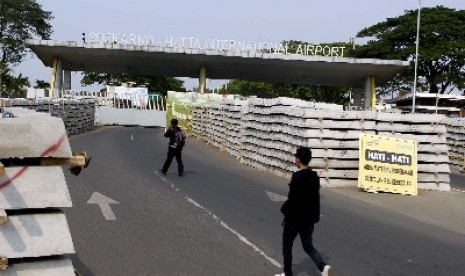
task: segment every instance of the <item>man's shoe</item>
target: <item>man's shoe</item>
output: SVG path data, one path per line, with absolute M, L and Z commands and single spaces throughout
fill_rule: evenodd
M 185 176 L 184 175 L 184 173 L 179 173 L 178 175 L 181 177 Z
M 322 276 L 331 276 L 333 275 L 333 271 L 331 266 L 327 265 L 325 265 L 323 271 L 321 272 L 322 274 Z
M 166 176 L 166 174 L 167 172 L 162 169 L 160 169 L 161 173 Z

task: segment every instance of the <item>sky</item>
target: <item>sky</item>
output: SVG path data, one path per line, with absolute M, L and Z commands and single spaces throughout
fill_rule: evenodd
M 327 42 L 347 42 L 362 29 L 383 21 L 387 18 L 400 16 L 407 10 L 416 10 L 421 2 L 422 7 L 433 7 L 438 5 L 458 9 L 465 9 L 465 0 L 358 0 L 348 1 L 344 0 L 322 1 L 300 0 L 263 0 L 167 0 L 163 1 L 153 0 L 114 0 L 110 1 L 88 0 L 38 0 L 44 11 L 51 11 L 54 18 L 51 23 L 53 29 L 52 40 L 73 41 L 81 41 L 83 33 L 105 33 L 132 34 L 144 36 L 149 35 L 157 41 L 165 41 L 165 37 L 191 37 L 201 39 L 222 39 L 243 41 L 270 42 L 278 43 L 284 40 L 298 40 L 316 44 Z M 15 68 L 15 73 L 21 73 L 29 78 L 32 86 L 36 79 L 51 82 L 51 68 L 46 68 L 34 54 L 24 62 Z M 72 90 L 93 90 L 96 86 L 82 88 L 79 82 L 82 77 L 80 73 L 72 73 Z M 207 80 L 207 87 L 211 89 L 219 88 L 224 82 L 217 80 Z M 184 79 L 186 88 L 191 89 L 198 86 L 198 79 Z

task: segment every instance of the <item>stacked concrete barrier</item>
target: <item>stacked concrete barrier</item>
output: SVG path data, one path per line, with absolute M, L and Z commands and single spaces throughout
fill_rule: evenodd
M 220 148 L 224 145 L 233 144 L 240 151 L 230 151 L 236 156 L 240 156 L 242 163 L 283 176 L 289 177 L 295 169 L 293 154 L 298 146 L 307 146 L 312 149 L 313 159 L 310 165 L 320 174 L 322 186 L 340 187 L 357 185 L 359 161 L 359 133 L 385 135 L 419 141 L 418 154 L 419 188 L 446 191 L 450 189 L 450 171 L 446 136 L 445 117 L 441 115 L 418 114 L 412 115 L 381 113 L 366 111 L 340 111 L 338 106 L 322 105 L 327 110 L 319 110 L 315 103 L 286 98 L 266 99 L 252 98 L 242 114 L 241 123 L 234 122 L 235 135 L 226 130 L 226 135 L 219 135 L 214 144 Z M 202 124 L 221 125 L 223 129 L 229 129 L 230 118 L 238 118 L 237 110 L 230 111 L 231 103 L 226 103 L 221 107 L 205 108 L 200 112 L 194 113 L 193 119 L 197 129 L 202 129 Z M 241 145 L 237 145 L 237 135 L 242 132 Z M 202 121 L 202 113 L 210 114 L 207 121 Z M 211 141 L 212 135 L 207 131 L 207 140 Z M 197 136 L 204 136 L 199 130 Z
M 242 152 L 243 122 L 242 118 L 248 109 L 248 100 L 230 99 L 226 99 L 223 106 L 224 116 L 224 133 L 225 141 L 223 142 L 224 148 L 229 154 L 238 158 L 241 157 Z
M 293 154 L 298 146 L 304 146 L 312 148 L 313 158 L 310 165 L 320 174 L 322 186 L 347 186 L 356 185 L 358 176 L 358 143 L 360 131 L 371 135 L 375 133 L 375 124 L 373 112 L 350 112 L 316 110 L 313 104 L 308 102 L 285 98 L 276 99 L 251 99 L 249 111 L 244 118 L 244 130 L 242 162 L 257 168 L 271 171 L 288 178 L 295 169 Z
M 192 108 L 192 115 L 194 119 L 192 121 L 192 134 L 202 140 L 207 141 L 206 137 L 207 129 L 208 121 L 209 123 L 207 111 L 208 108 L 200 105 L 193 105 Z
M 463 172 L 465 171 L 465 118 L 449 118 L 447 122 L 447 139 L 449 150 L 450 161 L 452 167 Z
M 50 113 L 52 116 L 61 118 L 65 124 L 67 134 L 71 135 L 84 133 L 94 129 L 95 115 L 95 100 L 92 98 L 62 98 L 56 99 L 46 98 L 30 99 L 16 98 L 18 99 L 4 100 L 4 106 L 9 106 L 25 108 L 39 112 Z
M 446 127 L 447 119 L 444 115 L 430 114 L 405 114 L 383 113 L 377 113 L 376 117 L 377 125 L 377 132 L 379 135 L 388 136 L 405 139 L 416 140 L 418 143 L 418 178 L 419 188 L 446 191 L 450 190 L 450 179 L 449 152 L 447 144 L 447 131 Z
M 60 275 L 74 275 L 74 270 L 69 255 L 75 253 L 69 227 L 65 215 L 60 208 L 73 207 L 62 168 L 58 166 L 40 166 L 40 160 L 50 158 L 70 158 L 72 154 L 63 121 L 50 115 L 30 112 L 22 112 L 17 109 L 12 111 L 16 118 L 0 119 L 0 160 L 3 171 L 0 171 L 0 218 L 3 218 L 3 225 L 0 221 L 0 275 L 37 275 L 41 276 Z

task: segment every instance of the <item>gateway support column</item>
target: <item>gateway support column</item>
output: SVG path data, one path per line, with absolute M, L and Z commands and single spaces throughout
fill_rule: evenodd
M 64 70 L 63 77 L 64 81 L 63 82 L 63 89 L 66 90 L 71 90 L 71 71 L 67 70 Z
M 206 89 L 206 75 L 207 75 L 206 71 L 206 67 L 204 66 L 203 65 L 200 69 L 199 86 L 199 92 L 201 93 L 205 93 Z
M 375 111 L 377 102 L 376 101 L 375 81 L 375 77 L 371 76 L 369 78 L 368 76 L 365 82 L 365 89 L 364 106 L 366 110 L 370 110 Z

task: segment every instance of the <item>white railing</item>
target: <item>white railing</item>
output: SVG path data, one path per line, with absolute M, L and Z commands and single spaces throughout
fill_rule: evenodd
M 54 90 L 53 94 L 55 98 L 95 98 L 96 107 L 103 106 L 125 109 L 153 110 L 166 111 L 166 96 L 154 95 L 148 95 L 145 97 L 141 97 L 138 95 L 128 93 L 123 95 L 119 94 L 117 97 L 115 93 L 102 92 L 82 91 L 67 90 L 61 91 Z

